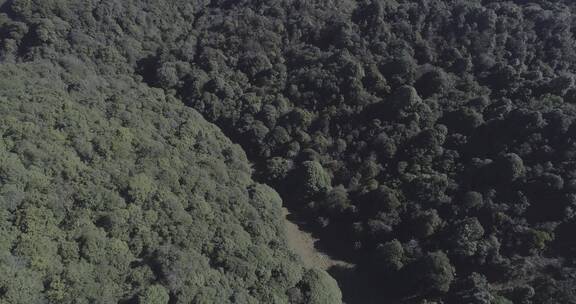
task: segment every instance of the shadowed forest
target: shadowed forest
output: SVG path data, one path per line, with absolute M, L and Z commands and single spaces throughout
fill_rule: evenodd
M 499 1 L 415 0 L 0 0 L 0 304 L 71 303 L 169 304 L 200 303 L 303 303 L 494 304 L 576 304 L 576 4 L 568 0 Z M 290 210 L 291 223 L 286 226 L 282 206 Z

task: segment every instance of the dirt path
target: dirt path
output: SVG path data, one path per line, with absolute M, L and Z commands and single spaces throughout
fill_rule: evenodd
M 315 246 L 315 244 L 318 240 L 309 233 L 300 229 L 297 224 L 288 219 L 290 214 L 290 212 L 285 208 L 283 208 L 283 212 L 287 235 L 288 244 L 293 251 L 301 257 L 305 265 L 310 268 L 319 268 L 328 271 L 332 266 L 339 266 L 349 268 L 354 266 L 346 262 L 334 259 L 318 250 Z
M 314 245 L 319 240 L 315 238 L 308 232 L 301 230 L 287 209 L 283 207 L 283 215 L 286 229 L 288 244 L 293 251 L 301 257 L 306 267 L 313 268 L 317 268 L 325 270 L 337 280 L 343 294 L 343 304 L 376 304 L 381 303 L 398 304 L 399 301 L 387 298 L 378 293 L 379 288 L 377 283 L 364 281 L 365 279 L 357 275 L 354 270 L 354 264 L 333 258 L 325 254 Z

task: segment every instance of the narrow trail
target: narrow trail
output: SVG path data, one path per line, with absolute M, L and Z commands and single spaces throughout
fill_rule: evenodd
M 355 272 L 355 264 L 341 260 L 328 255 L 321 250 L 318 245 L 319 239 L 314 237 L 311 233 L 301 229 L 298 221 L 294 219 L 292 215 L 288 209 L 283 208 L 283 218 L 286 229 L 286 234 L 289 248 L 301 258 L 305 266 L 311 268 L 318 268 L 326 271 L 336 279 L 343 294 L 343 304 L 378 304 L 382 303 L 395 304 L 401 303 L 396 299 L 390 299 L 377 293 L 378 287 L 372 282 L 368 282 Z
M 318 268 L 327 271 L 333 267 L 352 268 L 355 266 L 347 262 L 335 259 L 327 255 L 318 249 L 316 245 L 318 239 L 313 237 L 311 233 L 301 230 L 295 221 L 290 220 L 290 212 L 285 208 L 283 208 L 283 216 L 285 224 L 288 242 L 289 247 L 297 254 L 300 256 L 306 266 L 310 268 Z

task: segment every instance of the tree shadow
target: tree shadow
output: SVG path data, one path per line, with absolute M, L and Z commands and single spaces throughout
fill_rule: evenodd
M 349 304 L 380 304 L 385 303 L 390 304 L 409 303 L 398 294 L 398 288 L 394 287 L 399 283 L 387 278 L 375 276 L 371 271 L 362 270 L 356 265 L 362 258 L 349 252 L 345 252 L 341 250 L 342 240 L 338 238 L 341 234 L 323 231 L 310 224 L 310 220 L 296 211 L 292 211 L 286 215 L 287 220 L 297 225 L 301 230 L 311 234 L 316 240 L 313 245 L 317 251 L 331 260 L 333 265 L 328 268 L 327 272 L 337 281 L 342 293 L 344 303 Z
M 328 272 L 338 283 L 343 295 L 343 302 L 347 304 L 380 304 L 384 303 L 389 304 L 393 304 L 408 303 L 400 300 L 397 296 L 390 294 L 394 292 L 383 292 L 383 290 L 389 289 L 388 282 L 385 280 L 379 280 L 372 277 L 368 276 L 354 268 L 337 265 L 330 268 Z

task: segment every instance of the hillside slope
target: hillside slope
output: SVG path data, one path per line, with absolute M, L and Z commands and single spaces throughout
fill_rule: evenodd
M 0 303 L 13 304 L 58 303 L 143 303 L 151 304 L 187 303 L 335 303 L 340 301 L 340 293 L 334 280 L 318 270 L 307 270 L 287 247 L 279 197 L 271 188 L 252 182 L 250 165 L 240 147 L 231 143 L 216 126 L 209 124 L 196 112 L 158 90 L 119 75 L 101 75 L 82 62 L 71 57 L 61 57 L 59 66 L 44 60 L 16 64 L 4 63 L 0 65 L 0 275 Z
M 162 1 L 68 0 L 12 0 L 0 2 L 0 59 L 5 63 L 50 61 L 53 65 L 76 70 L 74 62 L 91 67 L 90 75 L 107 75 L 162 89 L 171 101 L 174 96 L 220 127 L 227 136 L 242 146 L 255 166 L 255 179 L 275 187 L 291 211 L 302 217 L 331 254 L 359 266 L 353 276 L 367 285 L 375 301 L 413 303 L 576 303 L 574 255 L 576 246 L 571 233 L 576 226 L 576 39 L 576 6 L 572 0 L 461 1 L 455 0 L 410 1 L 406 0 L 166 0 Z M 98 79 L 80 77 L 64 79 L 69 93 L 88 92 Z

